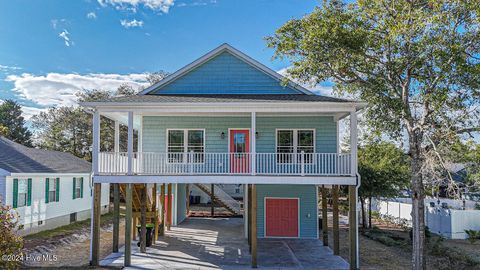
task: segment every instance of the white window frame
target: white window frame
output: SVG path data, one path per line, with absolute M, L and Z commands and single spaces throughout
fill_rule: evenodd
M 48 193 L 49 191 L 48 198 L 49 203 L 52 202 L 59 202 L 56 199 L 57 185 L 57 177 L 52 177 L 50 178 L 49 179 L 49 186 Z M 51 184 L 53 181 L 53 185 L 54 189 L 53 190 L 50 188 L 52 184 Z M 54 197 L 50 196 L 52 191 L 54 192 Z
M 82 186 L 81 188 L 82 182 L 82 178 L 80 177 L 76 177 L 75 180 L 75 199 L 82 198 L 81 194 Z M 78 191 L 78 197 L 77 194 L 77 189 Z
M 166 129 L 166 137 L 165 141 L 166 143 L 165 147 L 166 151 L 166 162 L 169 164 L 204 164 L 205 162 L 206 144 L 206 130 L 201 128 L 192 128 L 188 129 L 176 128 L 168 128 L 170 129 Z M 188 155 L 188 131 L 202 131 L 203 133 L 203 152 L 193 152 L 196 153 L 202 153 L 204 154 L 203 161 L 201 162 L 188 162 L 188 158 L 186 155 Z M 169 147 L 169 132 L 171 131 L 183 131 L 184 133 L 184 137 L 183 146 L 184 152 L 179 152 L 177 153 L 182 153 L 186 156 L 183 157 L 183 161 L 181 162 L 171 162 L 168 156 L 170 152 L 168 151 Z
M 279 128 L 275 129 L 275 152 L 277 158 L 278 154 L 278 132 L 281 131 L 293 131 L 293 150 L 294 150 L 292 154 L 302 154 L 298 152 L 298 131 L 313 131 L 313 150 L 312 154 L 317 152 L 316 151 L 316 129 L 314 128 L 294 128 L 296 129 L 290 128 Z M 295 159 L 290 162 L 280 162 L 275 158 L 276 162 L 279 164 L 298 164 L 299 162 L 296 157 Z M 315 162 L 315 154 L 310 162 L 305 162 L 306 164 L 310 164 Z
M 28 179 L 18 179 L 18 183 L 17 200 L 17 208 L 27 206 L 28 200 Z M 25 193 L 20 193 L 20 186 L 23 181 L 25 182 Z M 22 205 L 20 205 L 20 196 L 21 194 L 25 196 L 24 204 Z

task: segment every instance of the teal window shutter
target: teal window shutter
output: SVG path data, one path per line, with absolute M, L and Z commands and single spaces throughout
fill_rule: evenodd
M 80 180 L 80 197 L 83 198 L 83 177 L 81 177 Z
M 73 188 L 73 193 L 72 198 L 75 199 L 76 199 L 75 192 L 76 183 L 76 179 L 77 178 L 73 177 L 73 186 L 72 184 Z
M 16 179 L 13 179 L 13 208 L 17 208 L 18 192 L 18 179 L 14 178 Z
M 32 179 L 30 178 L 28 178 L 28 185 L 27 202 L 27 206 L 31 206 L 32 192 Z
M 45 185 L 45 203 L 49 203 L 49 178 L 46 178 Z
M 59 178 L 56 178 L 56 200 L 58 203 L 59 199 L 60 184 L 59 186 L 60 181 L 59 183 Z

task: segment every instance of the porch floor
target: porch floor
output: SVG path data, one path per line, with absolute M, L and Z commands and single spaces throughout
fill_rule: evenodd
M 132 266 L 125 269 L 250 269 L 251 257 L 249 253 L 247 240 L 243 236 L 243 220 L 239 218 L 189 218 L 176 227 L 172 227 L 164 237 L 160 237 L 156 244 L 148 248 L 146 254 L 140 253 L 136 241 L 132 241 Z M 316 239 L 258 239 L 258 268 L 291 269 L 348 269 L 350 265 L 342 258 L 334 255 L 328 247 L 323 246 L 321 241 Z M 104 266 L 123 266 L 123 247 L 119 253 L 113 253 L 99 263 Z

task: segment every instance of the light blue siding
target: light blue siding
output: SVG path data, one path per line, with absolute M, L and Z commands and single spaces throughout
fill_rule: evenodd
M 250 117 L 206 117 L 154 116 L 143 116 L 143 152 L 166 152 L 166 137 L 167 129 L 205 129 L 205 136 L 206 152 L 215 153 L 224 153 L 228 151 L 228 128 L 250 128 Z M 295 117 L 257 117 L 257 130 L 259 134 L 257 141 L 257 153 L 275 153 L 276 128 L 297 128 L 315 129 L 316 152 L 323 153 L 335 153 L 337 148 L 336 124 L 332 117 L 320 116 L 299 116 Z M 221 132 L 225 132 L 225 138 L 221 139 Z
M 177 224 L 180 224 L 186 217 L 186 184 L 177 184 L 176 190 L 177 206 Z
M 151 92 L 150 94 L 301 94 L 301 92 L 290 87 L 285 87 L 276 79 L 268 75 L 240 59 L 228 52 L 224 52 L 179 78 L 168 84 Z
M 264 233 L 265 223 L 265 212 L 264 197 L 271 197 L 299 198 L 300 202 L 299 221 L 299 238 L 318 238 L 318 223 L 316 193 L 316 187 L 313 185 L 256 185 L 257 193 L 257 233 L 258 237 L 265 237 Z

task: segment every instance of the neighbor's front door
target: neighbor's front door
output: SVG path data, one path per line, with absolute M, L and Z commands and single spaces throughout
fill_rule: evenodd
M 249 173 L 249 151 L 250 153 L 249 144 L 249 130 L 230 130 L 230 154 L 231 160 L 230 164 L 231 166 L 231 172 L 236 173 Z

